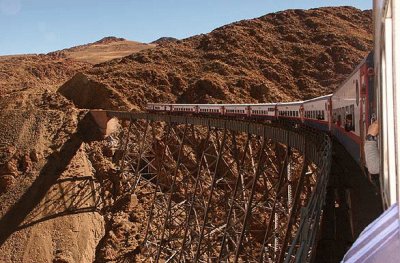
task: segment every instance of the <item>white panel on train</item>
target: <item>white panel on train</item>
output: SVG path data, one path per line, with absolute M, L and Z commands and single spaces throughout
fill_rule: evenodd
M 227 104 L 223 105 L 225 110 L 225 114 L 228 115 L 244 115 L 248 116 L 249 114 L 249 105 L 247 104 Z
M 329 121 L 329 101 L 332 96 L 332 94 L 328 95 L 327 95 L 315 98 L 310 100 L 304 101 L 303 105 L 304 109 L 304 118 L 307 119 L 312 119 L 324 121 Z
M 198 113 L 205 114 L 223 114 L 223 105 L 221 104 L 200 104 L 196 105 L 198 108 Z
M 192 104 L 172 104 L 172 111 L 175 112 L 196 112 L 196 105 Z
M 295 102 L 289 102 L 277 103 L 278 116 L 284 117 L 299 118 L 300 118 L 300 108 L 303 103 L 303 101 L 299 101 Z
M 332 122 L 334 122 L 335 127 L 345 128 L 346 120 L 349 124 L 351 121 L 351 128 L 349 131 L 356 134 L 358 136 L 360 136 L 360 106 L 364 103 L 360 98 L 361 86 L 359 82 L 360 80 L 360 69 L 357 69 L 333 94 L 332 99 L 332 103 L 333 107 L 332 112 Z
M 266 104 L 249 104 L 250 110 L 250 114 L 253 116 L 267 116 L 274 117 L 275 115 L 275 113 L 276 103 L 270 103 Z

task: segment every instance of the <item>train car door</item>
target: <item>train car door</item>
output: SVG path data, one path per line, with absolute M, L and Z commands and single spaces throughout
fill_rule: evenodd
M 304 107 L 305 106 L 301 105 L 299 111 L 301 122 L 304 123 Z
M 332 129 L 332 99 L 333 98 L 329 97 L 326 103 L 327 104 L 326 107 L 327 118 L 328 124 L 328 128 L 330 132 Z

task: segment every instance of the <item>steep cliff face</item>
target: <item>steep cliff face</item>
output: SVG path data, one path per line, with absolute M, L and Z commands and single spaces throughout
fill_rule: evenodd
M 166 43 L 158 47 L 98 65 L 86 71 L 87 78 L 105 85 L 111 90 L 124 94 L 129 104 L 113 96 L 108 97 L 116 105 L 112 108 L 130 108 L 131 104 L 142 108 L 148 102 L 196 102 L 200 103 L 213 102 L 268 102 L 280 100 L 287 101 L 297 99 L 305 99 L 329 93 L 334 90 L 337 86 L 369 52 L 372 48 L 371 11 L 363 11 L 350 7 L 334 7 L 308 10 L 290 10 L 267 15 L 255 19 L 242 21 L 221 27 L 208 34 L 200 35 L 182 40 Z M 81 83 L 80 87 L 85 90 L 85 84 Z M 74 100 L 73 96 L 67 97 Z

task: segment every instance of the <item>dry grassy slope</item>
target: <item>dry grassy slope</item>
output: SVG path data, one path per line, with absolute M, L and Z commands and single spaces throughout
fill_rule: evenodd
M 143 107 L 146 102 L 267 102 L 281 100 L 305 99 L 331 92 L 352 70 L 372 48 L 371 11 L 363 11 L 350 7 L 332 7 L 308 10 L 290 10 L 267 15 L 256 19 L 242 21 L 221 27 L 208 34 L 196 36 L 179 41 L 169 43 L 119 59 L 97 65 L 85 72 L 92 85 L 97 82 L 111 90 L 110 94 L 118 92 L 124 94 L 131 104 Z M 96 105 L 101 109 L 113 104 L 113 108 L 130 108 L 115 96 L 110 96 L 111 102 Z M 74 87 L 83 90 L 87 87 L 85 82 L 74 82 Z M 66 95 L 71 85 L 67 82 L 60 90 Z M 73 99 L 80 95 L 76 93 L 66 96 Z M 78 106 L 87 107 L 88 105 L 78 103 Z
M 96 64 L 104 62 L 112 59 L 124 57 L 137 52 L 155 47 L 158 44 L 149 44 L 126 40 L 122 38 L 110 37 L 106 37 L 96 42 L 54 52 L 56 54 L 61 54 L 68 58 L 78 61 L 92 64 Z

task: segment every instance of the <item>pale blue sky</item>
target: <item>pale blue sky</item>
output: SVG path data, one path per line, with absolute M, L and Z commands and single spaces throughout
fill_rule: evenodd
M 287 9 L 306 9 L 324 6 L 335 6 L 350 5 L 363 10 L 372 8 L 372 0 L 291 0 L 166 0 L 43 0 L 0 0 L 0 55 L 28 53 L 45 53 L 73 46 L 96 41 L 106 36 L 115 36 L 142 42 L 150 42 L 164 36 L 174 37 L 179 39 L 202 33 L 206 33 L 220 26 L 240 20 L 258 17 L 269 13 Z

